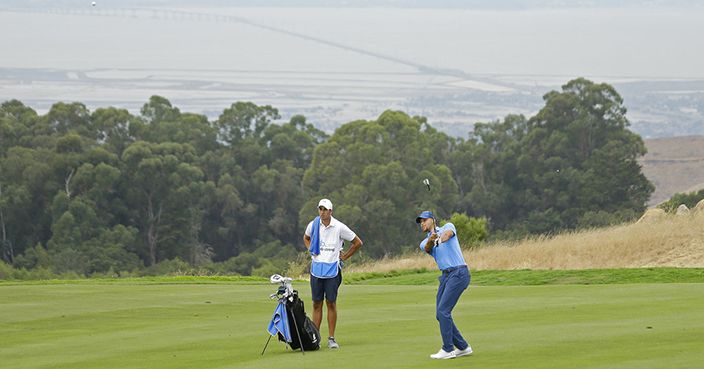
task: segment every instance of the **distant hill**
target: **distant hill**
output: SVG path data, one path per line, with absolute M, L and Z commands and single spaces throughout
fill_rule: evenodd
M 673 194 L 692 192 L 704 188 L 704 136 L 686 136 L 680 137 L 649 139 L 644 141 L 649 152 L 640 160 L 643 167 L 643 171 L 646 176 L 656 187 L 648 206 L 654 206 L 669 199 Z

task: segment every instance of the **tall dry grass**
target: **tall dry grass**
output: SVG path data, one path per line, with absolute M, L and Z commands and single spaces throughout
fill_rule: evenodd
M 463 251 L 465 257 L 471 269 L 480 270 L 548 269 L 588 269 L 611 268 L 668 267 L 704 267 L 704 212 L 700 211 L 694 214 L 682 216 L 666 216 L 641 222 L 605 228 L 577 231 L 553 236 L 542 236 L 514 242 L 499 242 L 475 249 Z M 431 257 L 419 251 L 415 255 L 398 258 L 383 259 L 374 263 L 353 266 L 348 269 L 353 272 L 387 272 L 393 270 L 421 268 L 433 269 L 437 267 Z

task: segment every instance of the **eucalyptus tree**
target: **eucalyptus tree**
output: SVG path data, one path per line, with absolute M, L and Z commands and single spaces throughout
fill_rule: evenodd
M 551 91 L 544 96 L 545 106 L 534 116 L 527 119 L 519 115 L 510 115 L 499 121 L 476 124 L 470 139 L 459 143 L 451 155 L 451 167 L 461 190 L 460 208 L 468 214 L 487 217 L 492 227 L 516 235 L 531 233 L 546 233 L 588 225 L 606 225 L 617 219 L 625 220 L 628 216 L 641 213 L 653 189 L 643 174 L 637 159 L 645 153 L 644 143 L 638 135 L 630 131 L 623 100 L 611 85 L 599 84 L 581 78 L 567 82 L 560 91 Z M 602 223 L 594 221 L 602 218 Z
M 126 148 L 122 156 L 124 168 L 125 190 L 126 200 L 130 209 L 134 209 L 134 217 L 145 247 L 138 251 L 148 264 L 153 264 L 159 261 L 179 256 L 185 257 L 192 251 L 187 248 L 197 243 L 197 235 L 202 214 L 201 209 L 197 206 L 203 189 L 203 171 L 195 165 L 196 157 L 196 150 L 190 144 L 164 143 L 157 144 L 141 141 L 137 141 Z
M 115 154 L 120 157 L 127 146 L 135 141 L 135 130 L 143 125 L 139 117 L 134 116 L 124 109 L 120 109 L 112 107 L 107 108 L 98 108 L 91 114 L 91 118 L 96 134 L 96 140 L 104 149 Z
M 572 228 L 579 224 L 580 218 L 589 212 L 630 210 L 635 214 L 643 211 L 647 201 L 654 188 L 644 175 L 637 159 L 647 151 L 641 137 L 629 130 L 629 125 L 623 100 L 613 87 L 607 84 L 598 84 L 581 78 L 570 81 L 563 86 L 561 91 L 552 91 L 544 96 L 545 106 L 528 121 L 528 132 L 522 139 L 523 154 L 519 158 L 519 169 L 526 177 L 525 204 L 531 208 L 532 231 L 547 231 L 557 228 Z
M 26 106 L 19 101 L 15 100 L 0 103 L 0 157 L 4 157 L 10 148 L 24 145 L 27 139 L 32 133 L 31 128 L 38 119 L 37 113 L 32 109 Z
M 489 217 L 492 227 L 502 229 L 516 219 L 526 215 L 524 211 L 519 205 L 521 201 L 520 194 L 524 186 L 524 178 L 518 170 L 518 159 L 523 151 L 521 141 L 527 130 L 527 119 L 521 115 L 508 115 L 504 119 L 488 123 L 476 123 L 468 140 L 458 143 L 450 158 L 450 166 L 460 188 L 459 208 L 468 215 Z
M 38 116 L 35 111 L 16 100 L 0 103 L 0 259 L 12 262 L 15 255 L 23 253 L 25 242 L 32 242 L 26 239 L 30 211 L 29 207 L 30 195 L 27 188 L 17 176 L 22 167 L 13 161 L 15 153 L 8 155 L 14 148 L 19 148 L 31 133 L 31 128 Z
M 0 183 L 2 190 L 0 197 L 0 205 L 3 215 L 4 234 L 6 245 L 12 245 L 14 255 L 19 255 L 26 249 L 39 243 L 45 245 L 51 235 L 50 226 L 52 222 L 51 214 L 47 211 L 57 190 L 62 187 L 61 179 L 56 176 L 52 162 L 55 152 L 43 148 L 33 149 L 17 146 L 8 150 L 7 156 L 0 158 Z
M 216 259 L 222 260 L 247 252 L 252 252 L 261 246 L 275 241 L 285 245 L 295 245 L 300 243 L 297 218 L 298 211 L 303 201 L 303 191 L 300 185 L 305 168 L 309 165 L 315 145 L 325 139 L 326 135 L 307 122 L 304 116 L 293 116 L 289 122 L 278 124 L 272 121 L 279 117 L 278 111 L 268 106 L 260 106 L 247 102 L 237 102 L 226 108 L 215 123 L 219 129 L 221 141 L 225 143 L 225 147 L 217 151 L 212 151 L 201 157 L 201 165 L 208 181 L 214 185 L 214 190 L 210 192 L 210 202 L 204 224 L 203 240 L 216 250 Z
M 415 244 L 417 230 L 414 219 L 420 209 L 432 209 L 441 216 L 449 216 L 455 208 L 459 197 L 457 185 L 446 163 L 454 141 L 433 128 L 422 117 L 411 117 L 404 113 L 395 111 L 386 111 L 376 120 L 369 121 L 361 120 L 350 122 L 338 128 L 329 140 L 316 146 L 310 168 L 306 170 L 303 180 L 307 200 L 299 212 L 301 221 L 300 228 L 316 215 L 315 205 L 320 197 L 331 198 L 334 204 L 335 214 L 357 231 L 365 242 L 365 252 L 377 256 L 396 253 L 404 246 Z M 428 177 L 433 185 L 433 191 L 428 193 L 421 181 Z

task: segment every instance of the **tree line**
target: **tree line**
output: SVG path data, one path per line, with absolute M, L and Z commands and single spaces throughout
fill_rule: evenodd
M 623 101 L 613 87 L 579 78 L 544 96 L 545 106 L 534 116 L 511 115 L 493 122 L 477 123 L 467 139 L 451 137 L 433 128 L 426 118 L 388 110 L 374 120 L 358 120 L 344 124 L 329 136 L 298 114 L 283 123 L 277 108 L 236 101 L 216 118 L 181 111 L 162 96 L 152 96 L 137 115 L 112 107 L 90 111 L 81 103 L 57 103 L 43 116 L 16 99 L 0 104 L 0 243 L 5 268 L 85 275 L 151 273 L 197 268 L 217 273 L 268 275 L 304 261 L 301 237 L 306 224 L 316 215 L 316 203 L 323 196 L 334 202 L 334 215 L 352 227 L 365 242 L 362 259 L 394 255 L 414 249 L 420 237 L 414 218 L 420 209 L 431 209 L 444 219 L 452 218 L 481 233 L 488 227 L 490 237 L 514 237 L 610 224 L 630 219 L 641 213 L 653 189 L 636 160 L 646 152 L 642 139 L 630 130 Z M 422 182 L 425 177 L 433 184 L 429 192 Z

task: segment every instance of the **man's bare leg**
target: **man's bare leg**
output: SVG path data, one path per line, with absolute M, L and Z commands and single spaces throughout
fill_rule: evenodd
M 326 300 L 327 310 L 327 318 L 329 334 L 329 337 L 334 337 L 336 325 L 337 317 L 336 302 L 331 302 Z
M 313 301 L 313 312 L 312 316 L 313 318 L 313 322 L 319 330 L 321 325 L 322 319 L 322 310 L 323 302 L 321 301 Z M 328 318 L 329 320 L 329 316 L 328 314 Z

